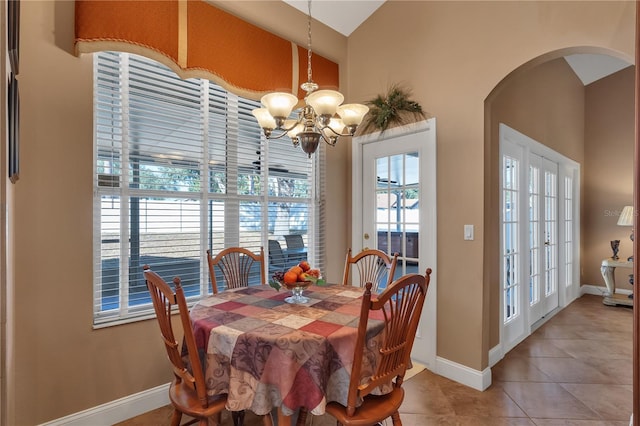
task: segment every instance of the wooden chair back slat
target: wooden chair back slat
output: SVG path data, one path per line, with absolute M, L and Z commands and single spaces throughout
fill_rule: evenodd
M 256 254 L 247 249 L 240 247 L 230 247 L 221 251 L 213 258 L 211 250 L 207 250 L 207 257 L 213 294 L 218 294 L 218 287 L 216 273 L 216 267 L 221 272 L 224 283 L 227 289 L 232 289 L 249 286 L 250 273 L 256 263 L 259 264 L 261 285 L 266 285 L 265 259 L 263 246 L 260 249 L 260 253 Z
M 391 258 L 383 251 L 376 249 L 370 249 L 364 250 L 352 257 L 352 252 L 349 247 L 346 257 L 343 279 L 343 285 L 349 285 L 349 281 L 352 267 L 357 268 L 360 281 L 358 286 L 363 287 L 368 282 L 372 282 L 372 292 L 377 293 L 380 286 L 383 282 L 387 274 L 386 283 L 387 287 L 393 280 L 397 263 L 397 252 Z

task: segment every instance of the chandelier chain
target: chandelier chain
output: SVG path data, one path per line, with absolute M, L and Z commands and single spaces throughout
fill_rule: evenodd
M 311 82 L 312 80 L 312 74 L 311 59 L 312 55 L 311 40 L 311 0 L 309 0 L 308 3 L 308 67 L 307 71 L 308 77 L 308 81 Z
M 312 81 L 312 29 L 311 0 L 307 0 L 308 6 L 307 81 L 301 84 L 300 88 L 306 92 L 304 99 L 304 106 L 297 110 L 297 119 L 289 119 L 294 107 L 300 102 L 295 94 L 287 92 L 275 92 L 265 94 L 260 101 L 264 107 L 254 109 L 252 113 L 258 121 L 267 139 L 278 139 L 285 136 L 289 137 L 295 146 L 301 146 L 302 150 L 310 156 L 318 149 L 319 142 L 323 141 L 332 147 L 340 136 L 353 136 L 358 126 L 369 109 L 366 105 L 356 104 L 342 104 L 344 97 L 341 93 L 335 90 L 318 90 L 320 86 Z M 279 132 L 273 134 L 274 129 Z

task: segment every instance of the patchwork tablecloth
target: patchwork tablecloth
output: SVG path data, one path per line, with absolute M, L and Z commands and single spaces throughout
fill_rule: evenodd
M 313 414 L 322 415 L 327 401 L 337 401 L 345 405 L 352 363 L 363 289 L 338 285 L 308 287 L 303 294 L 311 300 L 303 305 L 288 304 L 283 300 L 292 293 L 283 289 L 279 292 L 266 285 L 226 291 L 202 300 L 193 307 L 190 314 L 198 347 L 203 352 L 205 377 L 209 394 L 228 394 L 227 409 L 234 411 L 248 409 L 259 415 L 269 413 L 273 407 L 281 407 L 284 414 L 290 414 L 299 407 L 306 407 Z M 363 377 L 370 376 L 377 363 L 376 351 L 384 329 L 382 318 L 371 315 L 369 322 L 367 347 L 363 361 Z M 390 388 L 384 388 L 379 393 L 389 392 Z

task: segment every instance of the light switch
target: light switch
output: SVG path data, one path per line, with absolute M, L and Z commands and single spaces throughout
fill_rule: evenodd
M 474 240 L 474 225 L 467 224 L 465 225 L 464 226 L 464 240 Z

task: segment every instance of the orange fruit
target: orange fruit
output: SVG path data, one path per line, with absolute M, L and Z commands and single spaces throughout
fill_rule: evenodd
M 302 272 L 302 273 L 298 275 L 298 280 L 299 282 L 308 281 L 308 276 L 306 272 Z
M 311 267 L 307 260 L 304 260 L 300 262 L 298 266 L 299 266 L 303 269 L 302 270 L 306 272 L 307 271 L 312 268 Z
M 296 276 L 300 275 L 303 271 L 303 269 L 299 266 L 294 266 L 289 269 L 289 272 L 291 272 L 295 273 Z
M 287 271 L 284 275 L 284 276 L 283 280 L 285 284 L 292 284 L 297 282 L 298 280 L 298 274 L 292 271 Z

